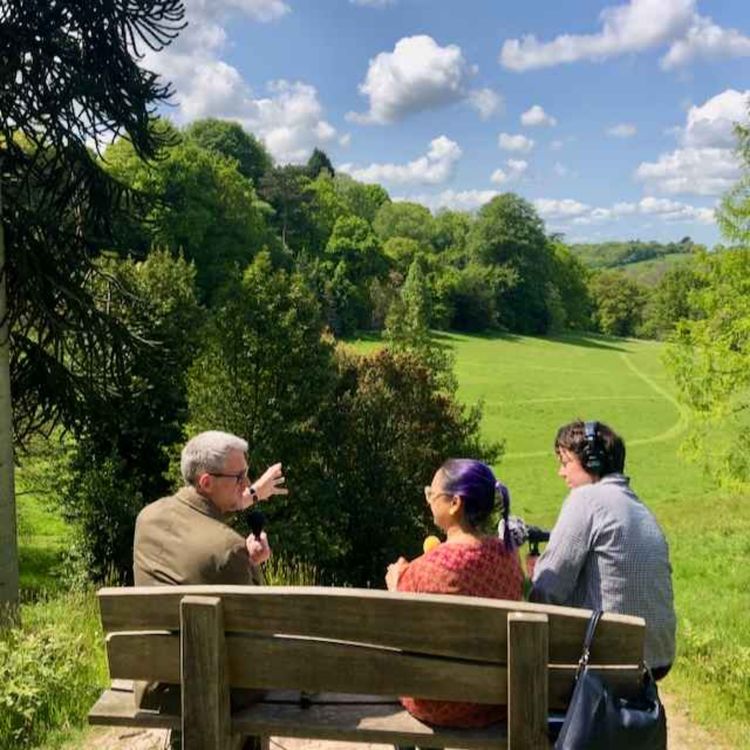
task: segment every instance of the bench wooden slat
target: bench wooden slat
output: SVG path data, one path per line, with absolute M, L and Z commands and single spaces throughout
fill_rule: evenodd
M 320 694 L 309 707 L 301 711 L 298 705 L 291 703 L 262 702 L 236 713 L 232 720 L 232 731 L 237 734 L 298 737 L 413 745 L 444 744 L 451 747 L 482 748 L 506 748 L 504 728 L 496 725 L 487 729 L 465 730 L 442 728 L 437 730 L 424 724 L 410 715 L 395 700 L 386 703 L 368 696 L 360 696 L 368 702 L 358 703 L 352 702 L 352 696 L 345 697 L 332 694 Z M 157 729 L 179 729 L 180 716 L 135 710 L 132 691 L 109 690 L 104 692 L 89 714 L 89 723 L 93 725 L 136 726 Z M 291 696 L 289 692 L 269 693 L 268 701 L 283 700 Z M 436 732 L 441 740 L 436 742 Z
M 221 596 L 226 627 L 228 631 L 312 636 L 375 644 L 413 652 L 505 663 L 507 656 L 507 615 L 513 611 L 547 614 L 549 621 L 550 660 L 561 664 L 578 660 L 590 612 L 586 610 L 537 604 L 452 596 L 400 594 L 374 590 L 297 587 L 180 586 L 129 589 L 113 588 L 100 590 L 98 595 L 105 632 L 179 630 L 179 601 L 185 595 Z M 604 665 L 613 661 L 636 663 L 642 658 L 645 627 L 642 618 L 605 614 L 598 628 L 591 658 Z
M 504 665 L 446 659 L 343 643 L 300 638 L 274 638 L 227 635 L 230 686 L 276 689 L 293 688 L 312 692 L 338 690 L 342 692 L 387 695 L 405 694 L 429 698 L 491 703 L 507 703 L 507 671 Z M 111 678 L 179 683 L 180 679 L 180 642 L 177 634 L 115 633 L 106 638 Z M 549 705 L 553 708 L 565 707 L 571 691 L 575 665 L 551 665 L 549 673 Z M 631 694 L 637 687 L 641 672 L 637 664 L 613 666 L 594 665 L 615 688 Z

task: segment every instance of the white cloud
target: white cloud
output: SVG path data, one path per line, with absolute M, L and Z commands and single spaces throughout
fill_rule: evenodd
M 630 123 L 621 123 L 607 129 L 606 133 L 611 136 L 621 138 L 629 138 L 635 135 L 637 131 L 636 126 Z
M 527 153 L 533 149 L 534 145 L 534 141 L 521 134 L 516 134 L 500 133 L 498 137 L 498 145 L 501 149 L 514 152 Z
M 550 149 L 554 151 L 558 151 L 562 149 L 564 142 L 562 139 L 556 139 L 551 141 L 549 145 Z
M 433 211 L 444 209 L 467 211 L 474 211 L 501 193 L 495 190 L 468 190 L 460 191 L 448 190 L 443 191 L 438 194 L 425 194 L 406 196 L 394 196 L 393 201 L 407 201 L 419 203 L 429 208 Z
M 748 105 L 750 101 L 750 90 L 740 92 L 733 89 L 728 89 L 708 100 L 702 106 L 692 106 L 688 111 L 685 128 L 682 132 L 678 131 L 684 146 L 733 148 L 736 144 L 734 125 L 746 122 L 748 117 Z
M 206 0 L 192 0 L 187 7 L 188 25 L 174 43 L 158 54 L 149 52 L 144 59 L 144 66 L 161 74 L 174 85 L 178 120 L 185 122 L 198 118 L 213 117 L 236 120 L 264 141 L 272 155 L 281 162 L 300 162 L 306 160 L 314 147 L 324 147 L 346 141 L 347 136 L 339 136 L 335 128 L 326 120 L 315 87 L 301 82 L 273 81 L 268 84 L 268 96 L 255 96 L 238 70 L 222 59 L 227 36 L 223 24 L 229 23 L 234 15 L 243 15 L 257 22 L 271 22 L 279 19 L 289 12 L 289 6 L 279 0 L 221 0 L 211 3 Z
M 659 199 L 648 196 L 637 202 L 619 202 L 607 207 L 596 207 L 571 199 L 538 199 L 533 203 L 542 218 L 559 229 L 565 229 L 571 226 L 584 226 L 618 221 L 624 217 L 642 216 L 654 218 L 668 222 L 679 221 L 691 223 L 714 224 L 714 209 L 694 206 L 685 203 L 664 199 Z
M 732 150 L 717 148 L 696 148 L 691 147 L 675 150 L 669 153 L 661 154 L 656 162 L 643 162 L 636 168 L 635 178 L 644 183 L 647 190 L 670 194 L 718 195 L 724 192 L 736 181 L 740 174 L 738 161 Z
M 439 46 L 432 37 L 425 35 L 400 38 L 392 52 L 381 52 L 370 62 L 364 83 L 359 86 L 360 92 L 369 98 L 369 111 L 365 113 L 349 113 L 346 118 L 362 124 L 384 124 L 396 122 L 413 113 L 442 106 L 466 98 L 468 94 L 468 84 L 477 69 L 467 63 L 460 48 L 455 45 Z
M 221 18 L 232 13 L 240 13 L 257 22 L 269 22 L 277 20 L 289 13 L 291 9 L 289 5 L 281 0 L 190 0 L 185 3 L 188 19 L 191 23 L 198 22 L 204 22 L 210 19 Z
M 528 170 L 528 162 L 520 159 L 508 159 L 506 162 L 506 169 L 497 168 L 490 177 L 491 182 L 500 185 L 508 183 L 519 179 Z
M 644 184 L 647 191 L 668 194 L 719 195 L 733 185 L 740 175 L 739 161 L 734 151 L 736 140 L 734 133 L 734 124 L 747 122 L 747 107 L 750 91 L 740 92 L 729 88 L 698 106 L 691 106 L 687 113 L 685 126 L 674 130 L 682 147 L 660 155 L 655 162 L 643 162 L 636 168 L 635 177 Z
M 697 59 L 717 59 L 727 57 L 750 57 L 750 38 L 743 35 L 735 29 L 724 29 L 714 24 L 710 18 L 696 16 L 685 37 L 674 42 L 666 54 L 660 61 L 662 68 L 666 70 L 684 66 Z
M 534 35 L 527 35 L 520 39 L 509 39 L 504 42 L 500 55 L 500 61 L 504 67 L 516 71 L 521 71 L 583 60 L 600 61 L 616 55 L 641 51 L 670 42 L 686 33 L 694 18 L 695 0 L 632 0 L 627 4 L 605 8 L 600 14 L 602 27 L 598 33 L 579 35 L 563 34 L 548 42 L 539 42 Z
M 725 29 L 714 23 L 710 17 L 699 15 L 696 10 L 696 0 L 631 0 L 626 4 L 607 7 L 600 14 L 601 29 L 596 33 L 576 35 L 562 34 L 547 42 L 538 41 L 534 35 L 526 35 L 519 39 L 507 39 L 502 46 L 499 60 L 503 66 L 516 72 L 585 60 L 601 61 L 615 56 L 668 46 L 667 52 L 659 62 L 664 71 L 684 66 L 698 59 L 713 59 L 750 56 L 750 38 L 735 29 Z
M 501 95 L 489 88 L 471 90 L 468 95 L 468 103 L 477 110 L 482 120 L 486 120 L 495 115 L 502 113 L 504 106 L 503 99 Z
M 523 113 L 520 118 L 522 124 L 526 126 L 555 126 L 557 123 L 557 119 L 551 116 L 539 105 L 533 105 L 530 109 Z
M 551 199 L 538 199 L 534 201 L 534 205 L 542 218 L 547 219 L 571 218 L 587 214 L 592 210 L 591 206 L 572 199 L 563 199 L 559 200 Z
M 463 153 L 457 143 L 443 135 L 432 140 L 427 154 L 405 164 L 372 164 L 363 168 L 358 168 L 351 164 L 342 164 L 338 170 L 347 173 L 357 180 L 364 182 L 385 182 L 399 184 L 413 183 L 434 184 L 440 184 L 445 182 L 452 176 L 457 162 Z
M 377 8 L 383 8 L 395 4 L 396 0 L 350 0 L 350 3 L 361 6 Z
M 568 176 L 572 176 L 572 174 L 568 167 L 559 162 L 556 162 L 553 167 L 553 172 L 559 177 L 563 178 Z

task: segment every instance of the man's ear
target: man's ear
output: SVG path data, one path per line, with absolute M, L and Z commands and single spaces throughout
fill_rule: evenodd
M 203 494 L 211 491 L 212 486 L 213 478 L 209 473 L 203 472 L 198 477 L 195 485 L 197 490 Z

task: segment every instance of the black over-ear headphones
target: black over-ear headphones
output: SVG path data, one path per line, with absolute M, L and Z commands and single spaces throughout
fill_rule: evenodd
M 582 450 L 581 465 L 588 473 L 601 476 L 605 465 L 606 461 L 598 434 L 599 423 L 596 421 L 588 421 L 584 423 L 584 432 L 585 442 Z

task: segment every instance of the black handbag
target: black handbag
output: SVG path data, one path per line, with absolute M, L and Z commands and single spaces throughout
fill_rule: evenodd
M 666 750 L 667 744 L 666 717 L 651 673 L 646 669 L 640 695 L 636 698 L 625 699 L 617 696 L 603 679 L 589 669 L 590 650 L 596 628 L 602 613 L 595 610 L 589 623 L 575 680 L 575 684 L 564 722 L 554 746 L 555 750 Z

